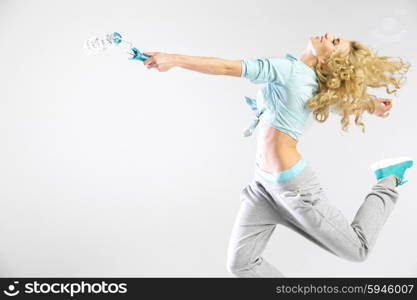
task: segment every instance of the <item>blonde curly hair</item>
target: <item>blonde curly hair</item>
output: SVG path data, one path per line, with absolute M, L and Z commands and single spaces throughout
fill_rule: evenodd
M 404 84 L 406 79 L 405 74 L 411 66 L 411 64 L 398 57 L 384 56 L 378 56 L 377 51 L 373 51 L 363 44 L 357 41 L 350 41 L 350 47 L 348 52 L 342 52 L 333 50 L 325 60 L 321 63 L 319 62 L 314 68 L 319 84 L 319 91 L 304 104 L 311 109 L 315 120 L 321 123 L 325 122 L 329 116 L 329 111 L 337 113 L 342 116 L 341 122 L 343 131 L 348 131 L 350 115 L 355 115 L 355 124 L 362 127 L 362 132 L 365 133 L 365 126 L 361 121 L 363 112 L 373 113 L 375 109 L 375 100 L 377 97 L 367 92 L 367 87 L 377 88 L 381 87 L 385 87 L 387 93 L 396 95 L 396 91 Z M 395 89 L 389 89 L 390 83 Z M 399 58 L 399 62 L 394 59 Z

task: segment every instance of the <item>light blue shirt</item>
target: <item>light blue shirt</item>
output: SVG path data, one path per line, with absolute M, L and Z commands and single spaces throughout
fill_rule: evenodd
M 241 62 L 242 70 L 241 77 L 247 79 L 251 82 L 257 84 L 265 84 L 258 92 L 256 99 L 245 97 L 246 102 L 255 113 L 256 118 L 244 133 L 244 137 L 251 136 L 260 119 L 273 127 L 287 134 L 296 140 L 301 136 L 302 130 L 309 115 L 312 110 L 308 108 L 304 107 L 305 102 L 313 96 L 319 89 L 317 77 L 314 70 L 291 54 L 286 54 L 285 56 L 268 58 L 248 59 L 243 59 Z

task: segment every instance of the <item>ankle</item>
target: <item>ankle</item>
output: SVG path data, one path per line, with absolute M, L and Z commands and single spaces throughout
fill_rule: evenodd
M 393 181 L 397 187 L 398 184 L 398 180 L 397 177 L 392 175 L 393 176 L 389 176 Z

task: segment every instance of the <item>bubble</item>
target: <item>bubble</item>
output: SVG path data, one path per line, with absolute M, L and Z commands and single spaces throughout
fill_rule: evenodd
M 402 28 L 399 19 L 393 16 L 389 16 L 382 19 L 378 27 L 371 30 L 371 35 L 381 42 L 390 43 L 399 42 L 407 36 L 408 32 L 406 29 Z M 396 10 L 400 12 L 403 10 Z

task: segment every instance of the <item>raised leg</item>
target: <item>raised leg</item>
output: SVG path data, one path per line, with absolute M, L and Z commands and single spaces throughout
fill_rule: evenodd
M 366 195 L 364 201 L 358 210 L 352 222 L 350 224 L 341 211 L 332 205 L 327 198 L 316 179 L 306 189 L 301 188 L 289 197 L 283 199 L 292 213 L 286 218 L 285 225 L 293 229 L 324 249 L 338 256 L 351 261 L 364 261 L 375 244 L 377 238 L 380 231 L 394 207 L 398 197 L 398 193 L 396 189 L 394 181 L 389 177 L 380 179 L 372 188 L 370 192 Z

